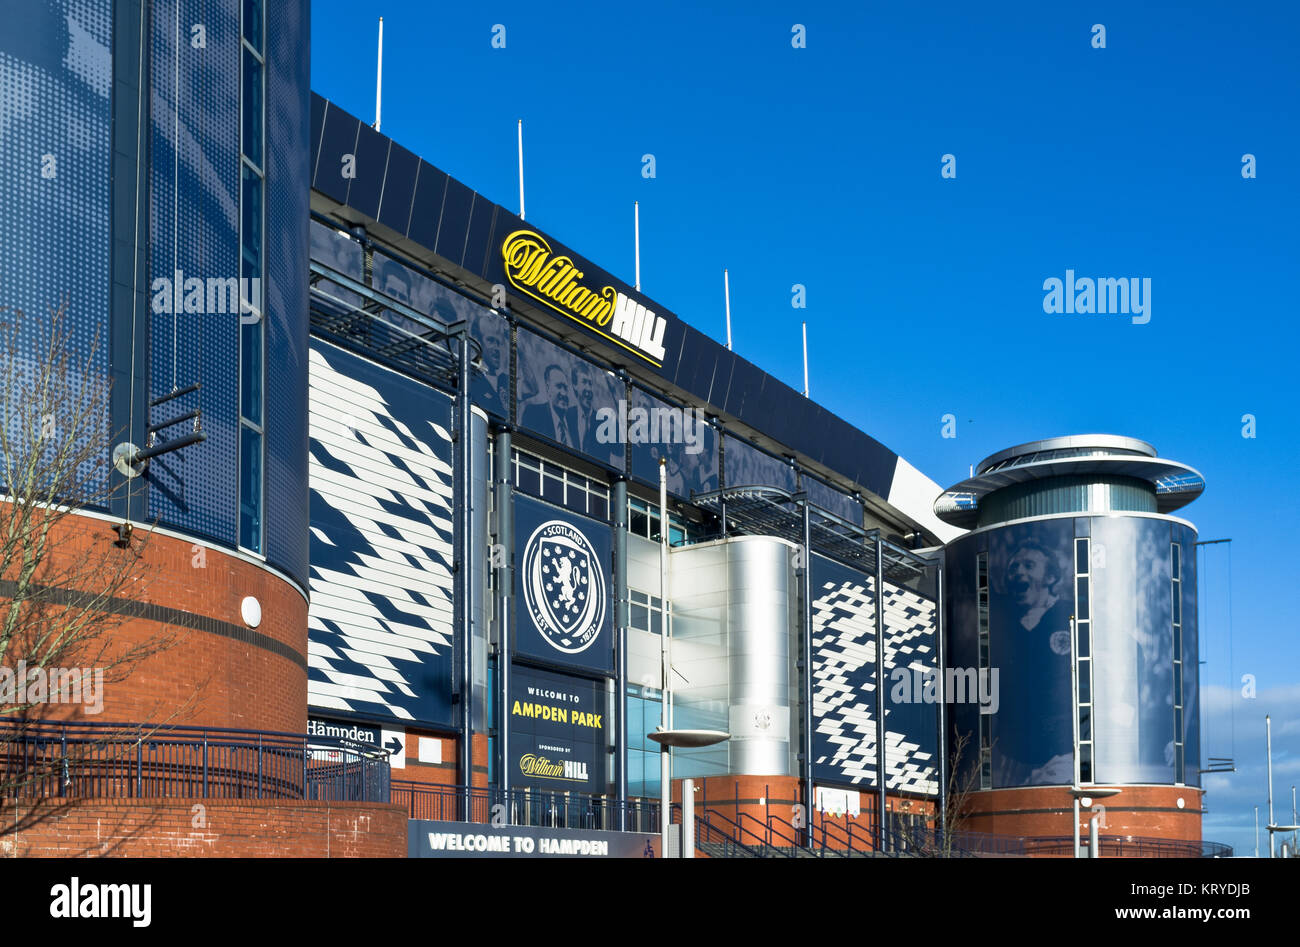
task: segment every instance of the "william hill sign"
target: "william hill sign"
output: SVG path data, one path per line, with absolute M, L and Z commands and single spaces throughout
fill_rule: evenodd
M 668 320 L 611 286 L 586 285 L 583 281 L 585 274 L 570 256 L 555 253 L 544 237 L 532 230 L 517 230 L 507 235 L 502 245 L 502 256 L 507 278 L 514 288 L 562 315 L 575 321 L 655 366 L 661 368 L 665 355 L 664 341 Z

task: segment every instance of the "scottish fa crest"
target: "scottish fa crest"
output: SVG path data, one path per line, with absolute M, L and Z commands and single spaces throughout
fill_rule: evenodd
M 524 551 L 524 589 L 526 605 L 536 627 L 551 646 L 564 653 L 575 654 L 586 650 L 599 636 L 605 613 L 605 586 L 602 567 L 591 544 L 581 532 L 565 521 L 551 520 L 538 527 L 530 537 Z

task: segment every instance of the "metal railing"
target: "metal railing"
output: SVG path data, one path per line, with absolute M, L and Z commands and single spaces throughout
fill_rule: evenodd
M 656 833 L 660 830 L 658 802 L 638 799 L 621 801 L 594 794 L 519 788 L 506 790 L 458 785 L 440 785 L 393 780 L 391 792 L 392 802 L 406 806 L 409 818 L 416 819 L 485 823 L 497 820 L 513 825 L 541 827 Z
M 291 733 L 183 726 L 88 722 L 0 721 L 0 796 L 19 799 L 58 798 L 210 798 L 388 802 L 390 764 L 385 750 L 344 740 Z

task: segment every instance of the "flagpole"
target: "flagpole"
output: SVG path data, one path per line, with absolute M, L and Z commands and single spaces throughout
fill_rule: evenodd
M 519 179 L 520 217 L 521 221 L 525 219 L 524 185 L 524 168 L 523 149 L 522 126 L 522 119 L 518 119 L 518 165 Z
M 729 287 L 729 277 L 728 270 L 724 267 L 724 292 L 726 319 L 727 347 L 729 351 L 732 349 L 732 338 L 731 317 Z

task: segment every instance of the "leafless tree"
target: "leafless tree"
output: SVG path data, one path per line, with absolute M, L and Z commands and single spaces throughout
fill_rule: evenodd
M 17 309 L 0 310 L 0 605 L 0 801 L 45 795 L 65 777 L 69 751 L 56 752 L 31 735 L 39 719 L 71 720 L 102 706 L 103 688 L 124 681 L 146 659 L 174 645 L 186 630 L 169 625 L 150 635 L 114 633 L 137 612 L 153 576 L 145 557 L 150 529 L 113 528 L 105 519 L 81 516 L 87 510 L 107 511 L 112 497 L 109 383 L 92 342 L 83 354 L 76 351 L 66 303 L 35 319 Z M 90 753 L 83 743 L 73 756 Z M 0 819 L 0 835 L 11 820 Z

